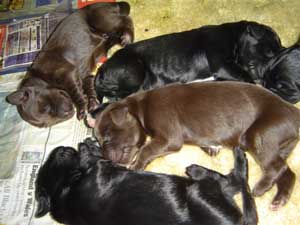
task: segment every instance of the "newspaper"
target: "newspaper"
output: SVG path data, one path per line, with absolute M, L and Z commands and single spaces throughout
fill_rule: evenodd
M 39 16 L 27 19 L 21 19 L 15 20 L 7 24 L 0 25 L 0 74 L 5 74 L 18 71 L 25 71 L 27 67 L 31 64 L 36 55 L 46 41 L 49 35 L 55 27 L 64 17 L 68 15 L 67 13 L 57 13 L 49 13 L 42 16 Z
M 16 110 L 5 106 L 1 108 L 0 115 L 1 126 L 0 133 L 0 170 L 5 179 L 0 179 L 0 225 L 46 225 L 57 224 L 48 216 L 38 219 L 34 218 L 34 213 L 36 209 L 36 203 L 34 199 L 34 183 L 39 168 L 46 159 L 51 150 L 60 145 L 77 147 L 77 144 L 87 137 L 92 135 L 92 130 L 86 128 L 82 121 L 78 122 L 75 115 L 72 119 L 50 128 L 36 128 L 21 120 Z M 0 97 L 2 102 L 4 97 L 10 91 L 14 90 L 18 82 L 16 78 L 16 82 L 6 82 L 2 81 L 0 85 Z M 0 107 L 4 103 L 1 102 Z M 3 175 L 2 171 L 6 171 Z
M 9 20 L 13 18 L 29 17 L 37 15 L 41 15 L 54 10 L 59 6 L 63 4 L 68 3 L 70 7 L 71 5 L 71 0 L 18 0 L 0 0 L 0 20 Z

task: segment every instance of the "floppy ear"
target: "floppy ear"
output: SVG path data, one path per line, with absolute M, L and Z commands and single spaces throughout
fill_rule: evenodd
M 36 200 L 38 204 L 37 207 L 37 209 L 35 213 L 35 217 L 38 218 L 39 218 L 47 214 L 50 210 L 50 197 L 46 192 L 42 190 L 41 193 L 40 191 L 36 197 Z
M 31 93 L 32 95 L 32 90 L 31 90 L 28 88 L 21 88 L 21 89 L 14 92 L 13 92 L 6 97 L 6 101 L 9 103 L 13 105 L 20 105 L 26 103 L 30 97 Z
M 130 12 L 130 5 L 126 2 L 119 2 L 117 3 L 120 9 L 120 13 L 121 15 L 125 15 L 128 16 Z
M 262 28 L 262 27 L 255 25 L 250 25 L 252 24 L 248 25 L 246 29 L 248 33 L 252 36 L 257 39 L 261 39 L 264 34 L 265 34 L 265 30 L 263 29 Z
M 129 113 L 128 108 L 127 106 L 123 106 L 121 107 L 120 107 L 113 109 L 110 113 L 113 123 L 117 125 L 118 126 L 120 126 L 126 122 L 128 122 L 132 120 L 132 115 Z

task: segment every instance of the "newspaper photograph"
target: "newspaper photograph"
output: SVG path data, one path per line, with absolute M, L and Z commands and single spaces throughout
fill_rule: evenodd
M 65 13 L 57 13 L 53 14 L 48 14 L 41 16 L 28 19 L 17 20 L 8 24 L 0 25 L 0 74 L 3 74 L 22 70 L 24 71 L 32 62 L 38 52 L 46 41 L 49 35 L 55 27 L 67 14 Z

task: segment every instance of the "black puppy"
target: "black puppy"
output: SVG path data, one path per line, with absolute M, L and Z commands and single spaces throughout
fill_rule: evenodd
M 70 147 L 59 147 L 53 150 L 45 163 L 39 171 L 36 183 L 36 198 L 38 206 L 35 216 L 40 217 L 50 212 L 53 218 L 59 222 L 70 225 L 97 225 L 101 224 L 110 225 L 203 225 L 211 224 L 216 225 L 220 224 L 233 225 L 252 225 L 257 224 L 257 215 L 254 201 L 249 192 L 247 181 L 247 161 L 242 150 L 236 147 L 235 156 L 235 168 L 230 174 L 226 176 L 199 166 L 193 165 L 187 168 L 187 173 L 191 178 L 145 172 L 137 172 L 115 165 L 111 162 L 101 158 L 99 149 L 91 140 L 87 140 L 79 145 L 79 153 Z M 233 195 L 239 191 L 242 191 L 244 216 L 240 211 L 233 199 Z
M 165 35 L 134 43 L 118 51 L 98 70 L 95 85 L 98 98 L 101 101 L 104 96 L 117 99 L 126 97 L 128 95 L 141 89 L 150 89 L 162 86 L 168 83 L 176 82 L 185 83 L 199 79 L 212 78 L 216 80 L 228 80 L 243 81 L 252 83 L 261 81 L 263 74 L 265 64 L 282 48 L 280 40 L 276 33 L 270 27 L 254 22 L 243 21 L 218 25 L 205 26 L 198 29 Z
M 300 99 L 300 45 L 295 45 L 291 47 L 284 49 L 270 61 L 267 69 L 264 76 L 263 82 L 263 86 L 275 93 L 287 101 L 291 103 L 297 103 Z

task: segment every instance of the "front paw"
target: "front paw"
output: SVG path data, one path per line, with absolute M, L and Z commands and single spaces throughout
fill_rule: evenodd
M 91 112 L 98 108 L 99 104 L 96 98 L 90 98 L 88 102 L 88 112 Z
M 120 38 L 121 42 L 120 43 L 122 47 L 123 47 L 131 43 L 132 43 L 132 38 L 130 34 L 128 33 L 124 33 Z
M 220 151 L 222 148 L 222 146 L 206 146 L 204 147 L 204 146 L 200 148 L 205 151 L 208 155 L 213 157 L 218 155 Z

